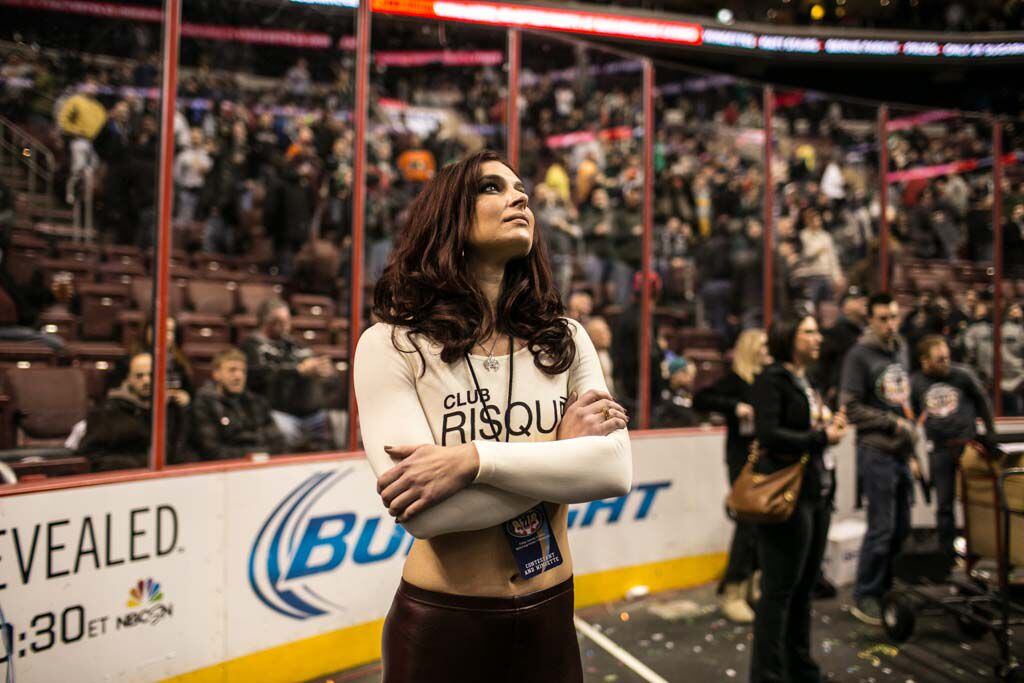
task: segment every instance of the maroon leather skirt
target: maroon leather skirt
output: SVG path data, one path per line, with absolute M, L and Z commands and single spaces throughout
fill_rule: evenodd
M 382 649 L 383 683 L 579 683 L 583 681 L 579 648 L 573 623 L 574 593 L 570 578 L 560 584 L 525 596 L 505 598 L 459 596 L 421 589 L 406 582 L 401 582 L 384 625 Z

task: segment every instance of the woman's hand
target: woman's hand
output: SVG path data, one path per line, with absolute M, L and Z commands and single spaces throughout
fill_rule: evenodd
M 479 455 L 471 442 L 460 446 L 447 447 L 430 444 L 415 446 L 385 446 L 385 451 L 398 463 L 378 478 L 377 490 L 389 512 L 400 523 L 439 503 L 470 485 L 475 479 L 479 469 Z
M 741 402 L 736 404 L 735 413 L 739 419 L 749 418 L 753 418 L 755 414 L 754 408 L 749 404 Z
M 589 390 L 579 397 L 575 391 L 568 398 L 565 409 L 556 434 L 558 440 L 587 436 L 605 436 L 617 430 L 626 428 L 628 421 L 628 415 L 623 407 L 615 401 L 609 393 L 597 390 Z
M 844 408 L 834 415 L 831 421 L 825 430 L 829 445 L 839 444 L 846 432 L 848 426 L 846 413 Z

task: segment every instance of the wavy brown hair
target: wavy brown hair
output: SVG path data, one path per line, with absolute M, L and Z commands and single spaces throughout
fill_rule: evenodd
M 562 317 L 564 309 L 559 293 L 554 288 L 547 249 L 536 225 L 532 248 L 527 256 L 507 262 L 495 317 L 464 256 L 474 219 L 481 168 L 485 162 L 496 161 L 511 167 L 501 156 L 486 149 L 441 169 L 410 205 L 407 219 L 387 265 L 375 287 L 373 313 L 381 320 L 425 337 L 442 346 L 441 359 L 449 364 L 465 356 L 477 342 L 496 332 L 526 340 L 538 369 L 552 376 L 571 368 L 576 352 L 569 323 Z M 413 352 L 399 346 L 392 332 L 392 341 L 398 351 Z

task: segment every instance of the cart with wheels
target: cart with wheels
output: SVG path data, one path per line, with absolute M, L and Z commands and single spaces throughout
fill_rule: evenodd
M 965 572 L 946 575 L 941 566 L 938 572 L 922 571 L 911 580 L 899 579 L 882 601 L 883 626 L 888 637 L 899 644 L 912 637 L 918 617 L 942 615 L 952 618 L 961 635 L 967 640 L 978 640 L 991 634 L 997 642 L 999 655 L 995 670 L 995 680 L 1011 683 L 1024 683 L 1024 669 L 1014 653 L 1012 640 L 1014 628 L 1024 627 L 1024 586 L 1013 581 L 1014 568 L 1024 569 L 1024 467 L 1002 468 L 977 444 L 972 443 L 965 449 L 961 467 L 960 496 L 963 505 L 968 553 Z M 980 566 L 987 562 L 995 562 L 995 572 L 986 571 Z

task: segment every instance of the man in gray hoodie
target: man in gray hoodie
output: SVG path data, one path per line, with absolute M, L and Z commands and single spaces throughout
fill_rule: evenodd
M 911 458 L 918 437 L 910 404 L 909 358 L 905 346 L 897 333 L 899 322 L 898 304 L 887 293 L 873 295 L 868 302 L 868 328 L 845 357 L 841 375 L 840 404 L 845 406 L 850 423 L 856 427 L 858 481 L 868 503 L 867 526 L 859 557 L 852 615 L 865 623 L 882 625 L 880 599 L 892 585 L 892 561 L 910 530 L 910 508 L 912 487 Z

